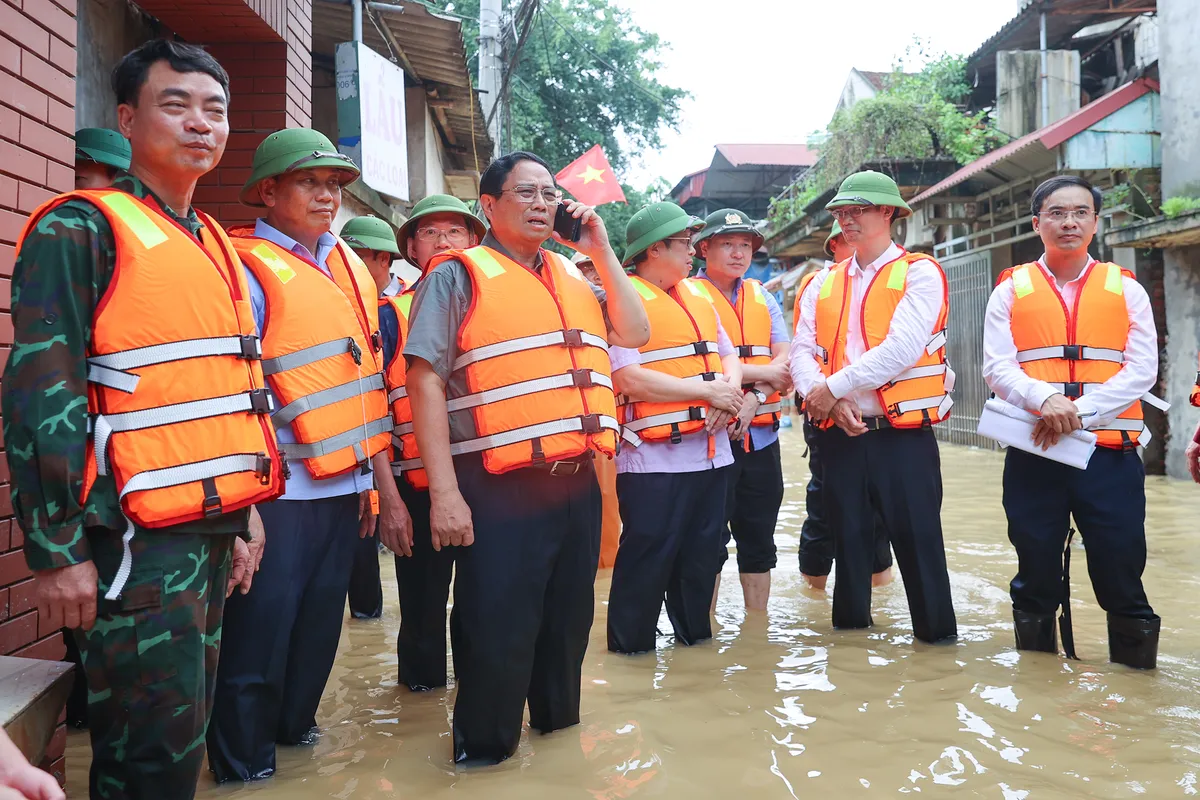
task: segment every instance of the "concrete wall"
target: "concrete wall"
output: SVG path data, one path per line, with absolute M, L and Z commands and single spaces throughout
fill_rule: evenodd
M 1164 199 L 1180 195 L 1200 196 L 1200 138 L 1195 133 L 1200 118 L 1200 93 L 1196 93 L 1194 78 L 1200 71 L 1200 50 L 1195 45 L 1200 39 L 1200 9 L 1194 0 L 1160 0 L 1158 5 L 1162 120 L 1162 186 Z M 1176 477 L 1188 477 L 1182 455 L 1200 416 L 1200 412 L 1188 404 L 1188 396 L 1196 376 L 1197 354 L 1200 350 L 1200 316 L 1195 312 L 1200 306 L 1200 247 L 1166 249 L 1164 253 L 1164 282 L 1168 339 L 1167 344 L 1166 399 L 1173 404 L 1168 421 L 1172 432 L 1167 451 L 1167 473 Z
M 997 55 L 996 127 L 1010 136 L 1018 138 L 1066 116 L 1080 108 L 1080 54 L 1076 51 L 1050 51 L 1047 56 L 1049 80 L 1048 84 L 1050 104 L 1048 120 L 1042 121 L 1042 92 L 1040 51 L 1000 51 Z
M 110 82 L 111 72 L 126 53 L 156 35 L 155 27 L 145 15 L 125 0 L 80 0 L 78 7 L 79 29 L 89 33 L 80 38 L 78 49 L 78 72 L 76 82 L 76 103 L 75 116 L 76 128 L 93 127 L 116 128 L 117 122 L 115 101 Z

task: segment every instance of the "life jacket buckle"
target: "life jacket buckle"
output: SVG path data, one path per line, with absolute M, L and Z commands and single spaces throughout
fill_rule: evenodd
M 216 485 L 214 480 L 208 479 L 202 482 L 202 484 L 206 492 L 202 507 L 204 517 L 208 518 L 218 516 L 223 513 L 222 502 L 219 494 L 216 489 Z
M 264 453 L 261 452 L 256 455 L 255 473 L 259 476 L 259 481 L 261 485 L 266 486 L 270 485 L 270 479 L 272 464 L 272 459 Z
M 1082 345 L 1063 345 L 1063 358 L 1067 360 L 1082 360 Z
M 257 414 L 264 414 L 269 413 L 273 410 L 270 396 L 265 388 L 250 390 L 249 395 L 251 407 L 251 412 Z
M 353 338 L 348 338 L 349 351 L 355 363 L 361 366 L 362 362 L 362 350 L 354 340 Z
M 702 341 L 700 342 L 694 342 L 692 346 L 696 355 L 707 355 L 709 352 L 709 346 L 707 342 Z
M 573 387 L 583 389 L 592 388 L 596 385 L 593 380 L 593 372 L 589 369 L 575 369 L 570 372 L 573 383 Z
M 1200 385 L 1200 371 L 1197 372 L 1196 383 L 1198 385 Z
M 592 435 L 601 433 L 603 429 L 600 422 L 600 414 L 588 414 L 580 417 L 582 425 L 581 432 L 587 435 Z
M 240 358 L 247 360 L 261 360 L 262 355 L 261 350 L 261 340 L 255 335 L 239 335 L 240 353 Z
M 377 353 L 382 351 L 383 347 L 382 336 L 380 331 L 374 331 L 371 335 L 371 342 L 373 351 Z
M 700 421 L 705 419 L 704 408 L 694 406 L 688 408 L 688 421 Z
M 703 382 L 709 382 L 717 380 L 717 373 L 713 372 L 704 372 L 699 376 Z
M 583 335 L 584 332 L 580 329 L 568 329 L 563 331 L 564 345 L 570 348 L 576 348 L 584 346 Z
M 1083 386 L 1082 382 L 1064 383 L 1064 395 L 1073 400 L 1080 398 L 1083 394 Z
M 739 345 L 737 348 L 739 358 L 748 358 L 752 356 L 753 350 L 752 345 Z
M 287 456 L 280 452 L 281 466 L 282 474 L 285 480 L 291 479 L 292 473 Z

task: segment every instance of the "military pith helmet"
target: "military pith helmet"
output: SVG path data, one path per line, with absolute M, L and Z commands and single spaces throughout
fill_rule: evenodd
M 340 170 L 344 176 L 340 181 L 343 186 L 357 179 L 360 174 L 359 168 L 349 157 L 339 153 L 327 137 L 318 131 L 307 128 L 290 128 L 270 134 L 256 149 L 252 164 L 252 173 L 242 190 L 239 200 L 244 204 L 255 207 L 264 207 L 259 190 L 259 184 L 262 180 L 300 169 L 332 168 Z
M 840 226 L 840 223 L 835 220 L 831 231 L 824 243 L 824 251 L 831 259 L 834 258 L 834 252 L 832 244 L 834 239 L 842 235 L 842 230 Z
M 639 210 L 630 220 L 626 228 L 626 237 L 627 245 L 622 260 L 623 265 L 628 266 L 636 256 L 646 251 L 650 246 L 667 238 L 686 231 L 691 232 L 700 230 L 704 224 L 700 219 L 692 216 L 679 206 L 670 202 L 659 202 L 647 206 Z
M 726 208 L 714 212 L 708 215 L 704 222 L 704 227 L 694 241 L 697 248 L 697 256 L 700 257 L 699 243 L 711 237 L 724 234 L 743 233 L 751 235 L 753 240 L 752 248 L 755 252 L 764 244 L 764 238 L 755 226 L 755 224 L 748 216 L 736 209 Z
M 851 175 L 843 181 L 835 197 L 826 206 L 826 210 L 842 206 L 862 205 L 889 206 L 896 208 L 895 220 L 912 215 L 912 210 L 902 198 L 896 182 L 886 174 L 874 171 L 862 171 Z
M 374 216 L 361 216 L 350 220 L 343 227 L 340 236 L 351 248 L 386 252 L 397 256 L 401 255 L 392 226 L 382 219 Z
M 397 244 L 403 256 L 407 256 L 407 243 L 416 229 L 418 220 L 434 214 L 449 213 L 462 215 L 478 240 L 482 238 L 486 232 L 486 226 L 467 206 L 463 201 L 451 195 L 436 194 L 427 196 L 414 205 L 412 214 L 399 231 L 397 237 Z
M 129 141 L 115 130 L 100 128 L 84 128 L 75 133 L 75 161 L 85 160 L 112 167 L 124 171 L 129 169 L 131 157 L 131 147 Z

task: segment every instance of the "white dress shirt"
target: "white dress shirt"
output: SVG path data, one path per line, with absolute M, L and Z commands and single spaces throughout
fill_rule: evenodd
M 792 345 L 789 364 L 795 387 L 805 397 L 820 383 L 826 383 L 835 398 L 850 398 L 856 402 L 864 416 L 882 416 L 885 412 L 879 401 L 877 390 L 916 364 L 931 339 L 944 296 L 944 284 L 937 265 L 926 259 L 911 264 L 907 273 L 906 290 L 895 311 L 887 336 L 877 347 L 868 350 L 862 331 L 861 310 L 867 287 L 880 269 L 905 254 L 900 247 L 892 243 L 883 254 L 866 266 L 860 266 L 855 255 L 847 271 L 852 293 L 847 322 L 845 366 L 825 380 L 816 357 L 815 314 L 820 289 L 830 273 L 830 268 L 823 269 L 809 284 L 801 299 L 801 318 Z
M 1130 323 L 1124 363 L 1120 371 L 1099 387 L 1091 388 L 1075 402 L 1081 414 L 1089 415 L 1083 421 L 1086 428 L 1111 421 L 1153 387 L 1157 380 L 1158 366 L 1158 339 L 1148 294 L 1135 279 L 1123 276 L 1123 291 Z M 1017 349 L 1011 329 L 1012 310 L 1015 297 L 1011 276 L 996 287 L 989 298 L 985 318 L 983 375 L 990 388 L 1001 400 L 1032 412 L 1039 412 L 1046 399 L 1061 392 L 1049 383 L 1030 377 L 1017 361 Z M 1075 279 L 1061 285 L 1045 265 L 1043 258 L 1037 262 L 1052 287 L 1057 288 L 1067 309 L 1073 309 L 1087 271 L 1086 266 Z

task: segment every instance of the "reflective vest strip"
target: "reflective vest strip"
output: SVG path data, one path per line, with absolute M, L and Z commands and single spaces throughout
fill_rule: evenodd
M 366 460 L 365 452 L 359 447 L 359 443 L 392 430 L 392 417 L 388 415 L 369 422 L 365 425 L 357 425 L 342 433 L 311 443 L 279 443 L 279 449 L 291 459 L 304 459 L 321 457 L 352 446 L 355 448 L 356 459 L 360 462 Z
M 264 375 L 272 375 L 291 370 L 346 353 L 352 353 L 357 346 L 352 337 L 345 337 L 314 345 L 273 358 L 263 360 L 262 365 Z
M 461 455 L 495 449 L 530 440 L 560 434 L 582 432 L 585 428 L 584 419 L 579 417 L 573 417 L 568 419 L 556 420 L 455 443 L 451 444 L 451 455 Z M 599 430 L 619 431 L 619 425 L 615 418 L 604 415 L 598 415 Z
M 165 363 L 195 358 L 230 355 L 255 360 L 261 358 L 261 343 L 257 336 L 228 336 L 186 340 L 142 347 L 111 353 L 87 356 L 87 363 L 113 370 L 125 371 Z
M 468 365 L 484 360 L 513 353 L 529 351 L 545 347 L 567 344 L 567 332 L 562 330 L 504 341 L 478 347 L 463 353 L 454 361 L 452 369 L 456 371 Z M 607 340 L 584 331 L 577 331 L 581 345 L 602 348 L 607 352 Z
M 551 390 L 576 386 L 576 376 L 572 373 L 558 375 L 525 381 L 450 399 L 447 402 L 447 412 L 456 412 L 491 403 Z M 612 389 L 611 379 L 602 373 L 591 370 L 585 370 L 592 385 Z
M 105 193 L 99 200 L 121 219 L 124 224 L 134 233 L 144 248 L 148 250 L 168 241 L 168 235 L 126 194 L 122 192 Z
M 338 402 L 375 391 L 384 389 L 384 378 L 380 372 L 362 379 L 357 379 L 300 397 L 273 413 L 272 421 L 277 429 L 290 424 L 302 414 L 306 412 L 331 405 Z
M 648 351 L 641 353 L 641 365 L 699 355 L 716 354 L 719 350 L 716 342 L 701 341 L 696 343 Z
M 1018 351 L 1016 360 L 1020 363 L 1026 363 L 1032 361 L 1055 359 L 1091 361 L 1103 361 L 1119 363 L 1124 363 L 1124 351 L 1102 348 L 1080 347 L 1080 359 L 1068 359 L 1067 352 L 1069 346 L 1050 346 Z

